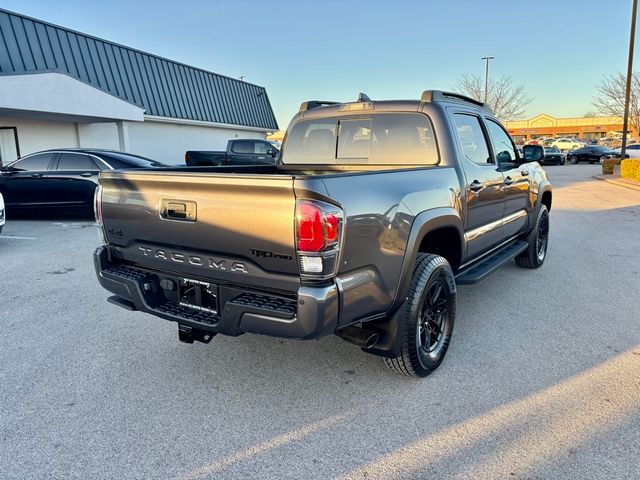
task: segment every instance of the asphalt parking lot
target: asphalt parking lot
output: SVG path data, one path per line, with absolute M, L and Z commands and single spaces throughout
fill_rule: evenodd
M 127 312 L 105 302 L 108 295 L 94 278 L 91 254 L 99 241 L 92 223 L 64 220 L 8 221 L 0 240 L 0 473 L 1 478 L 367 478 L 640 478 L 640 192 L 592 179 L 599 165 L 547 167 L 555 187 L 549 255 L 542 269 L 527 272 L 509 264 L 478 285 L 459 288 L 457 321 L 449 354 L 437 373 L 423 380 L 400 377 L 384 369 L 381 361 L 334 337 L 304 343 L 246 334 L 238 338 L 216 337 L 210 345 L 179 343 L 176 325 L 139 313 Z

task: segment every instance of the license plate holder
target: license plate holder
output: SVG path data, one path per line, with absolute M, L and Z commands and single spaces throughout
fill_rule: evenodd
M 179 305 L 201 311 L 209 312 L 214 314 L 218 314 L 218 285 L 191 279 L 184 278 L 179 280 Z

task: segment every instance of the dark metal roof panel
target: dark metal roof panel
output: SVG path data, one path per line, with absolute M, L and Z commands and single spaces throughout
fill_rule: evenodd
M 183 64 L 12 12 L 0 8 L 0 74 L 58 71 L 69 75 L 118 97 L 140 106 L 150 115 L 278 130 L 277 124 L 265 88 Z

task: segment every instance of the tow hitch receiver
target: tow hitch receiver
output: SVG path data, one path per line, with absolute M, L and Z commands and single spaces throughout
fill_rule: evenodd
M 196 341 L 204 343 L 209 343 L 216 333 L 208 332 L 202 330 L 196 329 L 187 325 L 179 324 L 178 329 L 179 340 L 184 343 L 192 344 Z

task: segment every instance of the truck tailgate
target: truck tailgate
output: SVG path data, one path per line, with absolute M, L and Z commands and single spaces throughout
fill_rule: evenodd
M 284 175 L 248 175 L 149 171 L 145 172 L 129 172 L 106 172 L 99 177 L 102 188 L 102 212 L 105 232 L 114 257 L 130 263 L 177 273 L 190 277 L 295 291 L 299 283 L 299 272 L 295 254 L 294 232 L 295 199 L 292 177 Z

